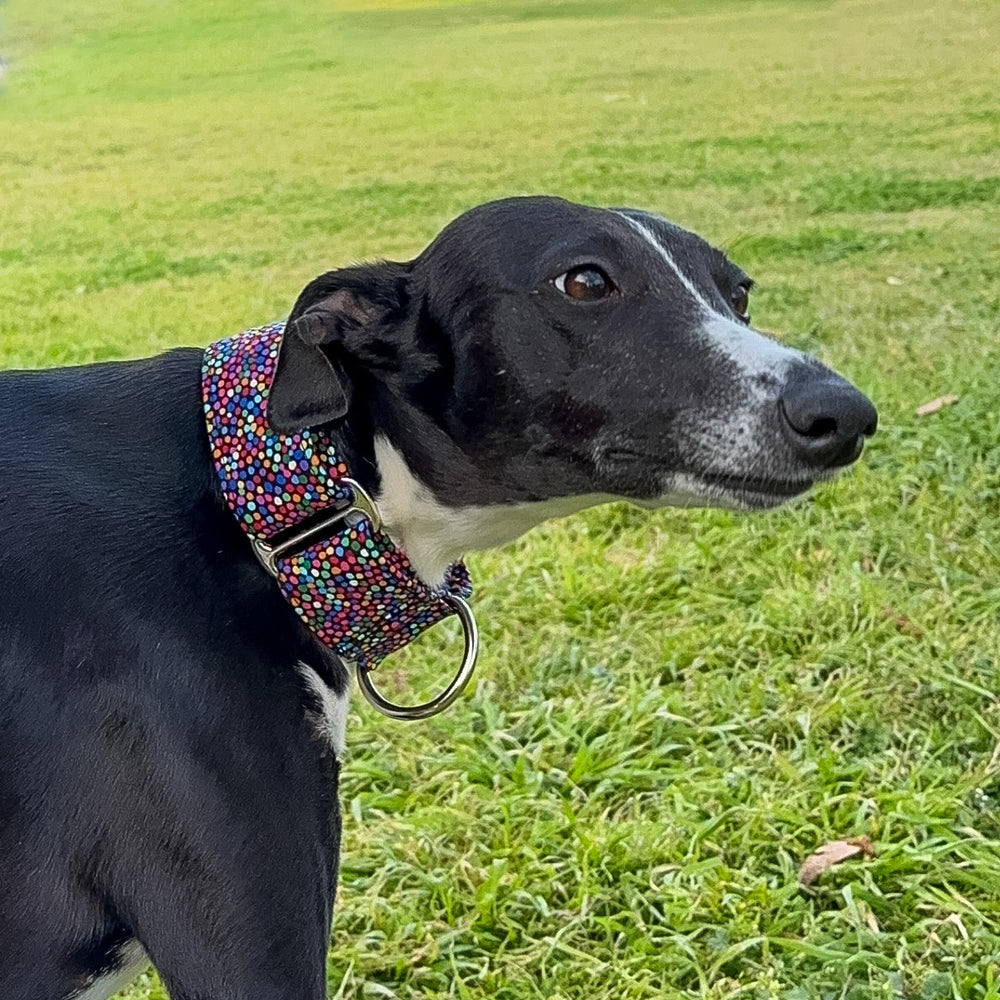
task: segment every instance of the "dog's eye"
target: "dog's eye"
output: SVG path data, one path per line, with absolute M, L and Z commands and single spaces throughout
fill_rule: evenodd
M 749 287 L 745 286 L 739 286 L 734 292 L 731 298 L 731 305 L 737 315 L 745 321 L 749 321 Z
M 556 277 L 553 283 L 560 292 L 574 299 L 584 301 L 592 301 L 606 298 L 614 290 L 614 286 L 609 278 L 601 269 L 591 265 L 585 265 L 570 270 Z

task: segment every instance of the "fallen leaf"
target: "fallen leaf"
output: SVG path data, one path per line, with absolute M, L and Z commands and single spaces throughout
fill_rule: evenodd
M 872 843 L 864 836 L 845 840 L 839 840 L 826 843 L 804 861 L 799 871 L 799 883 L 803 886 L 810 886 L 828 868 L 858 854 L 871 858 L 876 856 Z
M 918 416 L 924 416 L 932 414 L 940 410 L 946 406 L 952 405 L 958 401 L 959 396 L 951 394 L 947 394 L 936 398 L 921 405 L 916 408 L 915 413 Z
M 881 612 L 885 619 L 892 622 L 900 633 L 919 639 L 924 637 L 925 633 L 923 629 L 904 614 L 887 605 L 882 607 Z

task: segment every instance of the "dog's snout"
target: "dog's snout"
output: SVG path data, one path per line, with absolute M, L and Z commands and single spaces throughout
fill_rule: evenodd
M 791 377 L 784 387 L 778 402 L 782 431 L 799 456 L 811 465 L 832 468 L 848 464 L 858 457 L 865 438 L 875 432 L 877 424 L 877 411 L 868 398 L 847 381 L 831 373 L 807 371 Z

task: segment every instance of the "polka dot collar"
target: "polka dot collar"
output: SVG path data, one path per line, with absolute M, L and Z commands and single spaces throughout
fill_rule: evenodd
M 377 515 L 363 491 L 349 479 L 347 466 L 323 432 L 309 429 L 295 434 L 276 434 L 266 424 L 267 395 L 276 364 L 284 323 L 275 323 L 212 344 L 205 352 L 203 367 L 203 395 L 210 445 L 224 496 L 257 553 L 296 612 L 325 645 L 368 669 L 455 610 L 448 596 L 468 597 L 472 587 L 464 563 L 451 565 L 441 588 L 429 588 L 414 571 L 406 556 L 378 526 Z M 317 521 L 328 523 L 337 521 L 318 538 Z M 337 522 L 338 511 L 353 511 Z

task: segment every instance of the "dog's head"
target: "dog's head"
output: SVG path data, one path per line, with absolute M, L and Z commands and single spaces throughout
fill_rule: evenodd
M 823 365 L 756 332 L 749 324 L 750 277 L 702 239 L 656 216 L 639 211 L 594 209 L 551 198 L 516 198 L 487 204 L 458 217 L 410 264 L 382 263 L 331 272 L 310 283 L 292 310 L 269 403 L 271 426 L 283 431 L 340 420 L 358 406 L 438 504 L 452 508 L 524 505 L 541 501 L 625 498 L 644 504 L 716 505 L 750 509 L 774 507 L 855 460 L 876 423 L 875 408 L 857 389 Z

